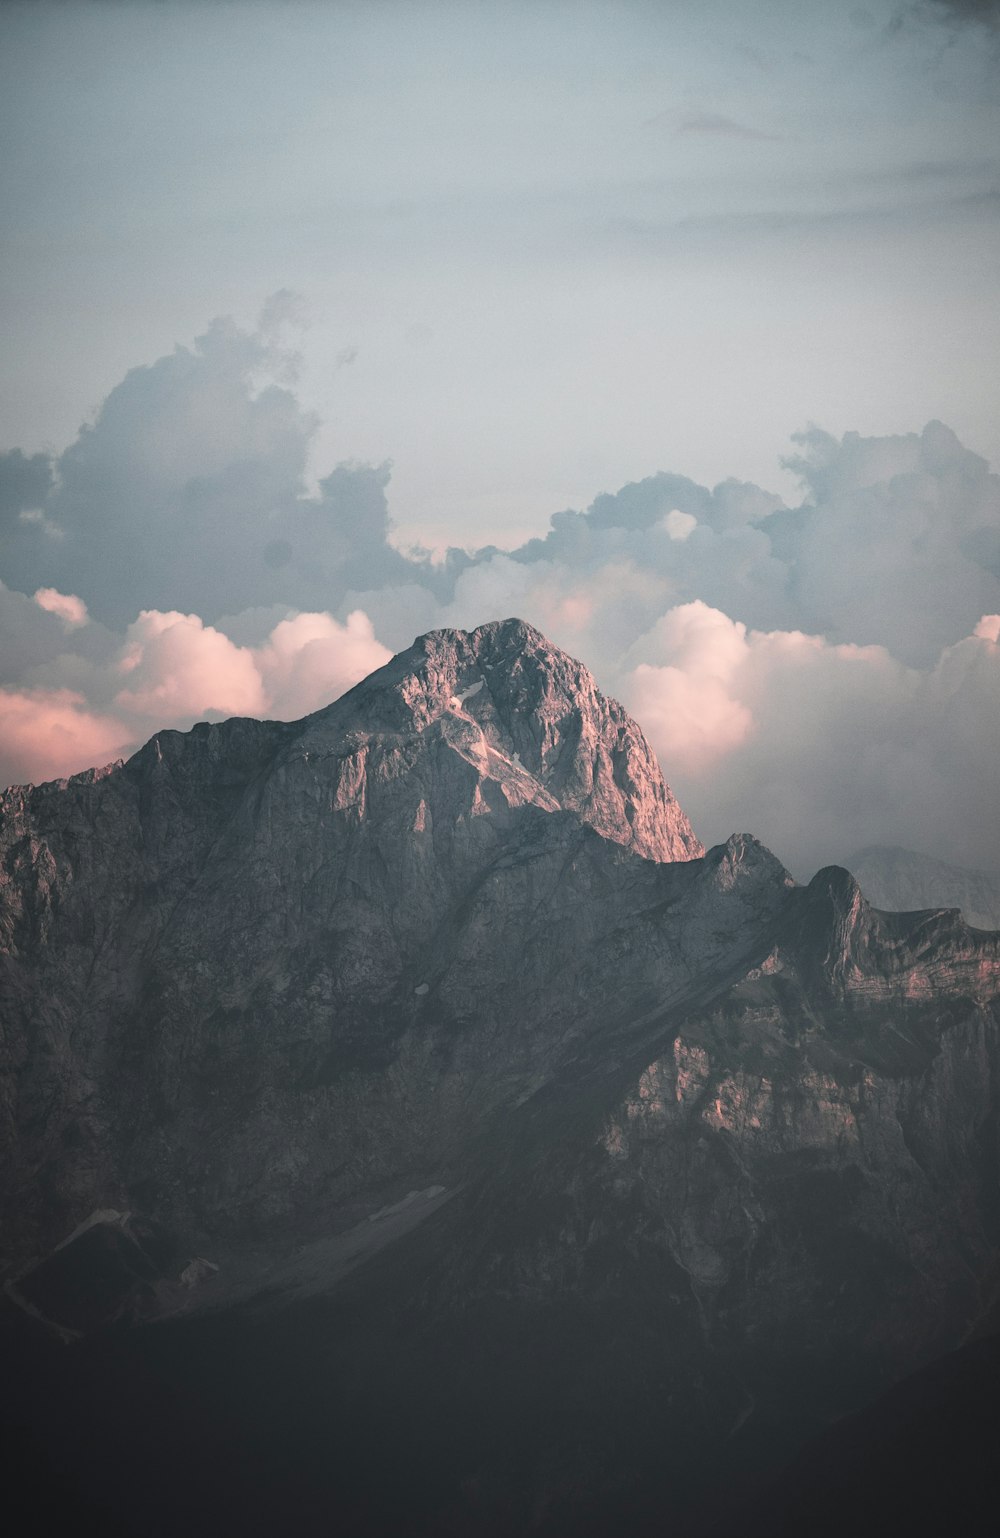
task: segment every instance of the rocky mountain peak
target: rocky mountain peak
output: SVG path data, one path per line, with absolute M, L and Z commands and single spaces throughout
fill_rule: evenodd
M 307 720 L 296 751 L 321 754 L 326 743 L 346 737 L 368 761 L 375 744 L 401 752 L 412 770 L 418 750 L 454 756 L 476 771 L 472 811 L 531 803 L 574 812 L 604 835 L 649 859 L 671 861 L 698 858 L 704 850 L 665 781 L 655 756 L 640 729 L 618 702 L 603 695 L 589 671 L 524 621 L 514 618 L 464 631 L 450 628 L 427 633 L 331 706 Z M 370 762 L 364 765 L 365 778 L 371 781 Z

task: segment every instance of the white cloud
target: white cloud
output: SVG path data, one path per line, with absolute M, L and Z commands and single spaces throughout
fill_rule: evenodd
M 259 647 L 242 646 L 195 614 L 146 610 L 128 627 L 123 642 L 109 655 L 98 662 L 70 651 L 59 653 L 34 670 L 42 686 L 0 689 L 0 783 L 35 782 L 70 774 L 134 749 L 159 727 L 187 728 L 199 719 L 246 715 L 293 719 L 325 706 L 385 662 L 392 653 L 377 640 L 369 616 L 357 609 L 342 624 L 327 613 L 305 613 L 279 621 Z
M 1000 631 L 995 615 L 979 621 L 974 634 L 947 648 L 928 669 L 908 668 L 882 647 L 835 643 L 796 631 L 755 632 L 702 605 L 687 605 L 667 615 L 631 652 L 668 661 L 637 662 L 620 679 L 622 697 L 649 734 L 677 794 L 703 837 L 713 842 L 739 827 L 755 832 L 802 877 L 868 843 L 897 843 L 969 865 L 1000 867 L 1000 827 L 995 812 L 995 765 L 1000 754 L 1000 645 L 991 637 Z
M 74 629 L 86 624 L 88 620 L 88 613 L 86 605 L 83 600 L 74 595 L 60 593 L 55 588 L 40 588 L 33 594 L 34 602 L 42 609 L 57 616 L 63 623 L 67 629 Z
M 390 659 L 393 653 L 376 639 L 372 622 L 361 609 L 353 610 L 342 625 L 326 613 L 303 613 L 278 623 L 265 645 L 252 653 L 271 712 L 283 719 L 295 719 L 325 706 Z
M 115 703 L 124 714 L 149 717 L 162 725 L 174 725 L 214 713 L 225 715 L 262 715 L 267 699 L 252 654 L 195 616 L 173 612 L 143 611 L 128 629 L 117 667 L 129 682 L 116 694 Z
M 178 725 L 208 715 L 270 715 L 292 720 L 326 705 L 391 658 L 392 653 L 376 639 L 371 621 L 362 610 L 354 610 L 343 625 L 327 613 L 304 613 L 279 621 L 259 648 L 240 646 L 195 615 L 145 610 L 130 627 L 116 665 L 128 683 L 115 695 L 115 704 L 125 716 L 145 717 L 159 724 Z
M 732 692 L 749 652 L 745 625 L 698 601 L 669 610 L 646 639 L 650 653 L 668 658 L 665 666 L 640 662 L 630 674 L 629 703 L 671 773 L 699 771 L 742 744 L 754 726 L 752 713 Z
M 677 542 L 682 542 L 686 540 L 697 526 L 697 519 L 692 515 L 677 509 L 673 509 L 662 518 L 662 525 L 670 539 Z

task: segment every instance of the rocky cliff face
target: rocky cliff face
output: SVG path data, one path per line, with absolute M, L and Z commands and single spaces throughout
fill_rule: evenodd
M 185 1404 L 208 1402 L 256 1360 L 263 1398 L 233 1391 L 219 1412 L 238 1426 L 247 1503 L 239 1531 L 273 1531 L 288 1513 L 268 1507 L 256 1464 L 274 1443 L 317 1497 L 316 1524 L 298 1512 L 295 1530 L 325 1532 L 333 1499 L 361 1532 L 615 1532 L 663 1507 L 689 1511 L 721 1472 L 775 1457 L 801 1434 L 959 1338 L 987 1302 L 1000 1242 L 998 1160 L 1000 937 L 968 930 L 954 911 L 896 915 L 873 911 L 848 873 L 831 868 L 800 889 L 765 848 L 743 835 L 703 855 L 638 729 L 577 664 L 517 621 L 426 637 L 329 709 L 294 725 L 238 721 L 160 736 L 108 774 L 5 793 L 2 828 L 3 1212 L 7 1274 L 18 1319 L 92 1342 L 67 1355 L 116 1385 L 111 1424 L 141 1425 L 152 1379 L 166 1370 Z M 145 1532 L 176 1531 L 170 1466 L 201 1457 L 197 1419 L 166 1438 L 161 1515 L 144 1514 Z M 115 1374 L 100 1354 L 100 1326 L 122 1314 L 175 1321 L 132 1333 Z M 375 1456 L 392 1459 L 400 1489 L 372 1491 Z

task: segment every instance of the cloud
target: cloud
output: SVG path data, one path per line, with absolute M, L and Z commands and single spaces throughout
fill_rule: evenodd
M 0 764 L 3 770 L 3 783 L 37 783 L 111 761 L 129 746 L 119 719 L 93 712 L 82 695 L 68 688 L 43 690 L 11 690 L 0 687 Z
M 0 684 L 34 687 L 50 683 L 49 671 L 55 668 L 59 684 L 64 682 L 67 665 L 78 670 L 94 669 L 100 676 L 122 640 L 83 615 L 84 624 L 67 624 L 65 618 L 38 603 L 36 598 L 11 590 L 0 581 Z M 72 615 L 82 617 L 71 595 L 57 595 L 73 604 Z
M 298 359 L 281 341 L 290 326 L 300 324 L 296 296 L 282 292 L 265 304 L 257 330 L 244 331 L 225 318 L 215 320 L 195 342 L 126 375 L 69 447 L 55 460 L 13 452 L 0 458 L 0 569 L 8 585 L 25 592 L 43 588 L 76 592 L 98 620 L 121 628 L 143 610 L 194 612 L 210 623 L 224 614 L 277 603 L 318 612 L 338 603 L 351 588 L 403 580 L 416 569 L 436 588 L 428 557 L 408 562 L 390 543 L 391 521 L 385 494 L 391 466 L 342 462 L 322 480 L 316 496 L 306 494 L 304 471 L 317 422 L 291 391 Z
M 242 646 L 195 615 L 145 610 L 129 628 L 114 667 L 124 680 L 113 701 L 124 717 L 144 717 L 162 725 L 190 724 L 194 719 L 238 715 L 269 715 L 292 720 L 322 707 L 389 660 L 392 653 L 376 639 L 369 616 L 357 609 L 341 624 L 327 613 L 301 613 L 277 623 L 261 646 Z
M 247 610 L 283 606 L 288 611 L 345 613 L 386 608 L 373 596 L 390 590 L 407 595 L 390 644 L 396 644 L 403 618 L 457 605 L 474 584 L 464 576 L 474 566 L 491 568 L 483 582 L 496 589 L 500 554 L 521 566 L 545 564 L 557 586 L 571 588 L 612 566 L 642 570 L 651 580 L 633 618 L 632 640 L 673 604 L 700 600 L 753 627 L 798 629 L 842 641 L 882 644 L 906 661 L 925 665 L 987 612 L 1000 611 L 1000 490 L 987 465 L 937 422 L 918 433 L 881 438 L 833 437 L 814 427 L 800 434 L 787 464 L 802 478 L 805 500 L 795 509 L 760 487 L 730 479 L 710 490 L 678 474 L 660 472 L 595 498 L 587 509 L 557 512 L 544 535 L 512 550 L 450 551 L 443 562 L 395 548 L 387 494 L 392 467 L 343 461 L 308 495 L 303 476 L 315 424 L 286 386 L 259 381 L 288 362 L 279 340 L 295 301 L 279 294 L 254 333 L 217 320 L 194 344 L 126 375 L 90 424 L 53 465 L 42 456 L 5 455 L 9 507 L 40 501 L 33 519 L 7 517 L 0 568 L 8 587 L 76 593 L 96 619 L 122 630 L 142 610 L 193 612 L 209 624 Z M 503 583 L 514 598 L 520 583 L 509 570 Z
M 280 534 L 300 491 L 313 424 L 288 390 L 274 383 L 255 389 L 254 376 L 281 359 L 263 335 L 242 333 L 230 322 L 216 320 L 191 348 L 180 348 L 148 367 L 133 369 L 109 395 L 97 415 L 56 462 L 52 489 L 43 504 L 45 528 L 22 522 L 7 531 L 3 552 L 5 580 L 23 590 L 49 586 L 78 593 L 97 617 L 111 623 L 129 622 L 140 609 L 182 607 L 210 615 L 227 583 L 244 604 L 266 597 L 269 585 L 261 556 L 268 539 Z
M 663 516 L 661 522 L 670 539 L 679 542 L 686 540 L 697 526 L 697 519 L 690 514 L 682 512 L 678 509 L 674 509 Z
M 67 629 L 75 629 L 87 623 L 88 615 L 86 604 L 76 595 L 63 594 L 52 588 L 40 588 L 33 594 L 34 602 L 42 609 L 57 616 Z
M 0 737 L 0 780 L 69 772 L 168 726 L 236 713 L 293 718 L 323 706 L 424 631 L 520 614 L 586 663 L 638 715 L 703 837 L 715 839 L 743 826 L 767 839 L 798 873 L 872 842 L 893 842 L 953 860 L 1000 864 L 1000 834 L 992 808 L 1000 602 L 1000 479 L 941 422 L 895 437 L 834 436 L 814 426 L 796 435 L 788 462 L 803 485 L 799 505 L 733 478 L 711 488 L 662 470 L 553 515 L 546 530 L 515 548 L 450 549 L 442 559 L 394 546 L 389 500 L 391 465 L 341 461 L 309 492 L 303 477 L 315 424 L 290 387 L 296 361 L 281 339 L 300 319 L 292 296 L 276 295 L 251 333 L 217 320 L 196 342 L 127 375 L 63 455 L 0 454 L 0 677 L 10 731 Z
M 880 643 L 905 661 L 929 664 L 945 645 L 969 633 L 980 615 L 1000 608 L 1000 480 L 942 424 L 934 421 L 919 434 L 869 440 L 850 432 L 839 441 L 815 429 L 797 436 L 803 451 L 786 462 L 801 475 L 812 500 L 797 516 L 765 523 L 764 530 L 777 539 L 794 582 L 798 623 L 836 640 Z
M 882 647 L 835 644 L 797 631 L 748 631 L 724 615 L 695 603 L 670 612 L 632 651 L 658 660 L 626 670 L 619 685 L 624 700 L 643 723 L 683 803 L 704 837 L 715 839 L 745 823 L 802 876 L 868 842 L 899 843 L 968 864 L 1000 866 L 1000 831 L 995 814 L 995 765 L 1000 748 L 1000 617 L 988 616 L 926 669 L 908 668 Z
M 672 766 L 671 773 L 699 771 L 739 746 L 753 729 L 753 714 L 732 694 L 731 683 L 747 657 L 746 627 L 698 600 L 669 610 L 646 639 L 650 649 L 670 659 L 666 665 L 639 663 L 631 674 L 630 698 L 633 708 L 664 761 Z
M 189 728 L 196 720 L 246 715 L 295 719 L 329 703 L 388 660 L 392 653 L 376 639 L 369 616 L 357 610 L 342 624 L 326 613 L 303 613 L 278 621 L 258 646 L 240 645 L 193 613 L 141 611 L 114 648 L 92 661 L 93 643 L 82 652 L 51 649 L 47 660 L 22 669 L 35 682 L 31 688 L 0 688 L 0 782 L 5 784 L 64 776 L 134 749 L 160 727 Z
M 286 719 L 294 719 L 323 707 L 390 659 L 393 653 L 376 639 L 371 619 L 362 610 L 353 610 L 342 625 L 326 613 L 302 613 L 278 623 L 264 646 L 253 653 L 266 692 L 272 712 Z
M 127 630 L 125 644 L 117 662 L 117 669 L 127 681 L 115 697 L 115 704 L 127 715 L 148 717 L 168 726 L 207 716 L 261 715 L 266 709 L 266 695 L 252 655 L 194 615 L 175 612 L 143 611 Z
M 678 476 L 661 474 L 597 498 L 585 512 L 565 511 L 554 516 L 548 534 L 510 553 L 521 563 L 546 562 L 576 579 L 614 563 L 631 563 L 650 577 L 649 599 L 634 611 L 633 640 L 670 606 L 698 599 L 755 628 L 798 630 L 838 642 L 881 645 L 912 666 L 930 666 L 944 647 L 969 634 L 980 615 L 1000 610 L 1000 479 L 945 426 L 933 421 L 922 432 L 874 439 L 848 432 L 840 440 L 814 427 L 795 436 L 797 451 L 786 462 L 802 479 L 805 500 L 793 509 L 756 486 L 729 480 L 710 491 Z M 676 514 L 684 515 L 685 539 L 670 538 L 679 532 Z
M 5 567 L 20 586 L 52 585 L 76 590 L 102 619 L 129 619 L 142 607 L 168 607 L 167 593 L 189 605 L 208 607 L 229 566 L 237 586 L 249 584 L 255 540 L 292 505 L 301 485 L 312 424 L 288 391 L 273 384 L 254 391 L 253 373 L 274 363 L 277 353 L 261 335 L 243 334 L 229 322 L 216 321 L 191 349 L 181 348 L 149 367 L 133 369 L 108 397 L 94 421 L 57 460 L 57 479 L 43 504 L 47 520 L 63 537 L 46 541 L 35 527 L 22 527 L 5 548 Z

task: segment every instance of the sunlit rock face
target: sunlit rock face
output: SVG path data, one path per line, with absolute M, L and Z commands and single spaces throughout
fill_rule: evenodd
M 267 1296 L 272 1324 L 234 1325 L 239 1353 L 269 1352 L 337 1442 L 307 1477 L 335 1480 L 357 1532 L 394 1531 L 611 1532 L 665 1496 L 684 1510 L 723 1469 L 764 1458 L 962 1335 L 981 1310 L 999 1252 L 1000 937 L 967 929 L 956 912 L 878 913 L 847 872 L 831 867 L 803 888 L 749 835 L 703 853 L 638 728 L 581 667 L 520 621 L 428 635 L 330 708 L 293 725 L 238 720 L 160 736 L 111 772 L 4 794 L 0 846 L 4 1263 L 13 1305 L 65 1339 L 123 1318 L 181 1316 L 171 1350 L 193 1400 L 203 1393 L 202 1311 Z M 410 1511 L 362 1486 L 370 1436 L 412 1473 Z M 427 1382 L 434 1382 L 434 1454 L 424 1434 Z M 299 1328 L 303 1294 L 334 1299 Z
M 469 633 L 450 629 L 425 636 L 336 704 L 310 718 L 289 757 L 292 762 L 334 754 L 339 760 L 332 804 L 371 821 L 407 812 L 427 830 L 433 827 L 435 801 L 447 827 L 459 819 L 531 804 L 570 811 L 599 832 L 650 860 L 690 860 L 704 851 L 665 782 L 655 757 L 638 726 L 615 701 L 601 695 L 590 672 L 521 620 L 489 624 Z

